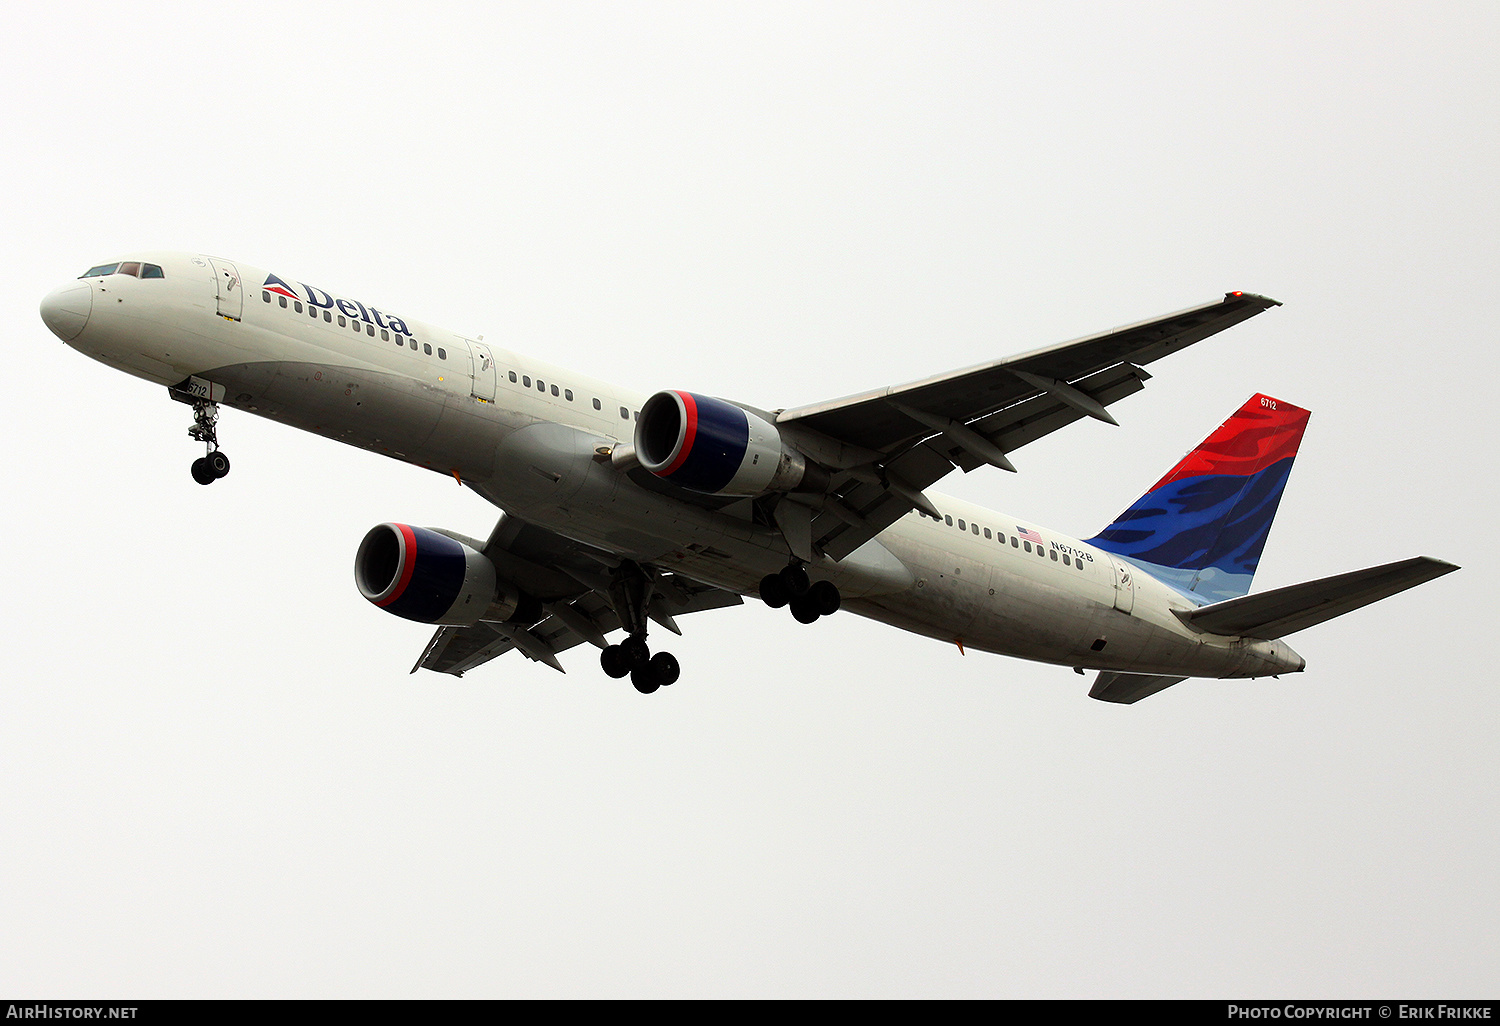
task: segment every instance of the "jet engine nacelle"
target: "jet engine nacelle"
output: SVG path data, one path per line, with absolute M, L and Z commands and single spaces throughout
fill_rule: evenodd
M 435 530 L 386 522 L 371 529 L 360 543 L 355 562 L 356 583 L 361 594 L 370 602 L 396 615 L 423 623 L 468 627 L 482 620 L 533 623 L 542 616 L 539 602 L 498 577 L 494 563 L 474 548 Z
M 827 485 L 827 472 L 783 441 L 777 428 L 762 417 L 724 400 L 683 391 L 660 391 L 649 398 L 641 409 L 634 436 L 635 454 L 641 465 L 652 474 L 694 491 L 718 495 L 753 496 L 772 491 L 819 490 Z

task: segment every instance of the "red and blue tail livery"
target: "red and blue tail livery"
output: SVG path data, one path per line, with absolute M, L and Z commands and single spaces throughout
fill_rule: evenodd
M 1104 530 L 1089 542 L 1130 561 L 1146 572 L 1203 602 L 1215 602 L 1247 594 L 1309 417 L 1309 411 L 1258 393 Z

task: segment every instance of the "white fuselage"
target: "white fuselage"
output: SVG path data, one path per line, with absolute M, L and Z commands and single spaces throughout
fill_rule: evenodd
M 119 370 L 171 387 L 193 378 L 215 401 L 456 477 L 504 511 L 570 538 L 740 593 L 754 594 L 760 578 L 785 566 L 789 553 L 780 533 L 752 521 L 746 501 L 710 509 L 645 485 L 600 454 L 631 437 L 645 396 L 299 283 L 315 304 L 261 287 L 277 279 L 261 269 L 206 256 L 153 254 L 135 258 L 164 268 L 161 278 L 85 277 L 62 287 L 43 301 L 44 319 L 74 348 Z M 1299 670 L 1303 661 L 1283 643 L 1200 634 L 1173 615 L 1197 604 L 1175 589 L 1076 539 L 963 501 L 933 494 L 942 522 L 911 513 L 843 560 L 813 562 L 810 571 L 839 585 L 847 609 L 895 626 L 969 648 L 1063 665 L 1175 676 L 1250 677 Z

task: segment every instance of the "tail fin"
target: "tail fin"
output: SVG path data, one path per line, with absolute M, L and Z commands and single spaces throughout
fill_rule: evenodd
M 1258 393 L 1089 543 L 1127 559 L 1146 572 L 1207 602 L 1219 602 L 1247 594 L 1310 414 L 1305 410 Z

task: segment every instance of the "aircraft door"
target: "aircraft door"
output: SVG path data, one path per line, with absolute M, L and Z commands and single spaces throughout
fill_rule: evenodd
M 217 296 L 217 310 L 220 315 L 237 321 L 242 319 L 243 301 L 243 287 L 238 270 L 233 263 L 223 259 L 209 257 L 209 261 L 215 272 Z
M 496 372 L 494 358 L 488 346 L 480 341 L 466 339 L 471 355 L 471 394 L 474 398 L 487 402 L 493 402 L 495 395 L 495 378 Z
M 1110 556 L 1110 561 L 1113 568 L 1115 588 L 1114 599 L 1114 608 L 1128 614 L 1132 612 L 1134 600 L 1134 567 L 1130 564 Z

